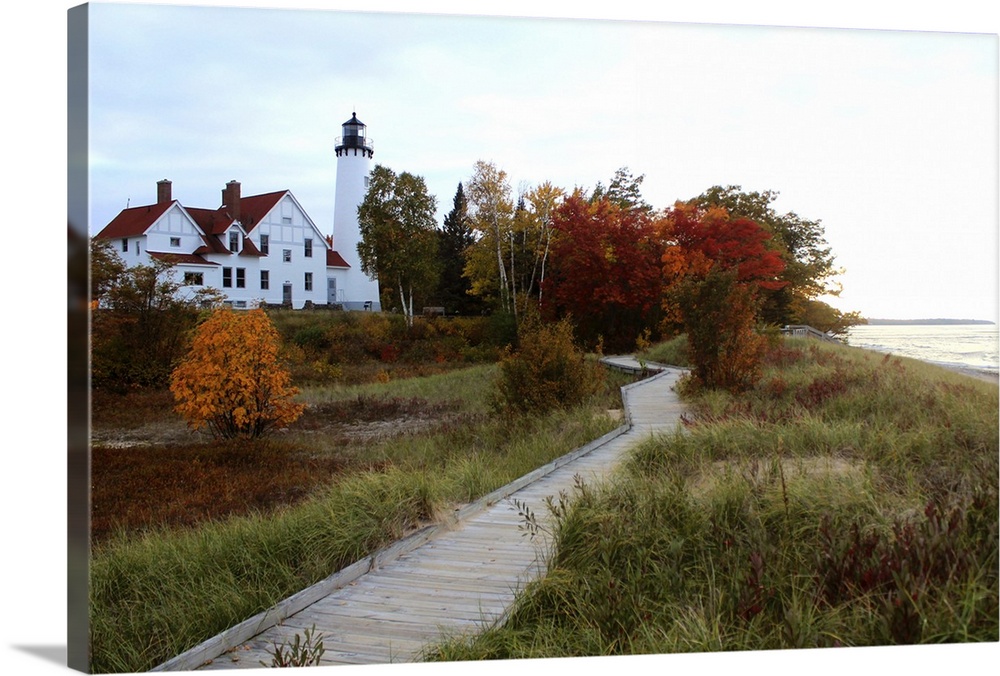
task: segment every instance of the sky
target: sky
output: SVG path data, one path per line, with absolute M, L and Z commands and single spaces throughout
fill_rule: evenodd
M 902 4 L 895 0 L 841 0 L 835 3 L 719 0 L 692 2 L 511 0 L 474 5 L 466 0 L 421 0 L 410 4 L 421 12 L 575 18 L 569 21 L 440 23 L 388 16 L 363 28 L 357 15 L 273 17 L 264 26 L 247 26 L 234 15 L 202 12 L 194 24 L 139 17 L 113 27 L 95 22 L 92 60 L 90 185 L 94 222 L 110 220 L 125 204 L 153 201 L 156 181 L 169 177 L 177 197 L 194 206 L 213 206 L 227 180 L 239 179 L 249 192 L 290 188 L 324 232 L 331 228 L 334 170 L 333 139 L 354 109 L 369 127 L 378 163 L 425 176 L 443 215 L 477 159 L 494 161 L 518 183 L 548 180 L 567 187 L 607 182 L 619 166 L 644 175 L 644 198 L 660 208 L 719 183 L 781 192 L 776 208 L 821 221 L 844 272 L 843 308 L 889 317 L 962 316 L 997 319 L 997 9 L 979 0 Z M 3 340 L 6 449 L 2 494 L 5 536 L 19 554 L 5 558 L 5 599 L 3 663 L 14 674 L 66 673 L 66 474 L 64 274 L 60 242 L 67 203 L 67 82 L 66 13 L 76 2 L 37 0 L 4 5 L 5 40 L 0 41 L 0 77 L 5 95 L 1 192 L 8 217 L 8 246 L 0 248 L 0 272 L 9 295 Z M 940 674 L 957 664 L 996 663 L 1000 644 L 896 649 L 656 656 L 572 661 L 572 674 L 671 667 L 682 673 L 718 669 L 771 675 L 777 665 L 824 675 L 881 665 L 917 674 Z M 364 673 L 467 673 L 466 664 L 362 669 Z M 559 673 L 567 663 L 543 660 L 517 664 L 519 674 Z M 360 5 L 338 0 L 290 0 L 295 7 L 346 10 Z M 398 0 L 365 0 L 370 12 L 398 12 L 405 6 Z M 476 674 L 508 674 L 509 664 L 477 663 Z M 213 0 L 212 5 L 267 6 L 278 0 Z M 751 31 L 739 25 L 814 27 Z M 649 25 L 650 21 L 681 22 L 688 26 Z M 579 19 L 614 21 L 597 27 Z
M 323 232 L 331 233 L 335 176 L 334 139 L 354 111 L 368 127 L 377 163 L 422 176 L 438 202 L 439 223 L 450 208 L 458 184 L 470 178 L 476 160 L 488 160 L 508 173 L 514 193 L 547 180 L 566 189 L 607 184 L 618 167 L 643 177 L 643 197 L 659 209 L 696 196 L 714 185 L 737 185 L 748 191 L 777 191 L 776 210 L 821 222 L 840 268 L 842 292 L 832 305 L 870 317 L 997 319 L 997 115 L 997 34 L 635 21 L 343 12 L 326 9 L 277 10 L 241 7 L 91 4 L 89 84 L 91 232 L 97 232 L 124 207 L 154 202 L 156 180 L 171 179 L 174 197 L 191 206 L 216 207 L 226 181 L 239 180 L 246 195 L 289 188 Z

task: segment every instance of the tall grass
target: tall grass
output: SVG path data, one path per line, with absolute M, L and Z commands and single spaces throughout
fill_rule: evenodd
M 682 334 L 671 339 L 651 345 L 646 349 L 639 352 L 636 356 L 643 361 L 678 366 L 685 366 L 689 365 L 687 334 Z
M 464 410 L 475 413 L 487 412 L 487 384 L 495 378 L 496 364 L 486 364 L 423 377 L 410 378 L 365 384 L 328 384 L 303 387 L 300 399 L 308 404 L 322 403 L 364 397 L 420 398 L 432 403 L 461 402 Z
M 147 670 L 399 538 L 412 528 L 495 489 L 614 428 L 617 424 L 603 412 L 621 406 L 617 388 L 624 380 L 608 376 L 613 385 L 581 407 L 498 422 L 482 415 L 428 434 L 399 437 L 372 445 L 370 456 L 381 459 L 378 470 L 349 474 L 303 503 L 271 513 L 231 518 L 184 531 L 153 531 L 138 537 L 113 538 L 93 551 L 90 598 L 91 670 L 95 672 L 130 672 Z M 393 394 L 444 400 L 469 396 L 473 409 L 482 406 L 491 380 L 488 367 L 476 367 L 412 383 L 396 382 Z M 347 397 L 379 395 L 382 385 L 367 388 L 314 390 L 307 394 L 318 401 Z
M 686 431 L 642 443 L 615 481 L 599 487 L 580 486 L 573 501 L 556 507 L 556 546 L 547 575 L 521 593 L 506 621 L 470 640 L 447 642 L 428 651 L 428 659 L 453 660 L 961 642 L 998 641 L 998 436 L 998 387 L 925 365 L 848 348 L 788 340 L 771 350 L 764 378 L 752 392 L 737 397 L 720 392 L 690 392 Z

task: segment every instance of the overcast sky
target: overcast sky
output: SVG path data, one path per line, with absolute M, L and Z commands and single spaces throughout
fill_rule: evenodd
M 838 307 L 876 317 L 997 317 L 997 38 L 995 34 L 773 27 L 630 21 L 532 19 L 252 8 L 95 4 L 91 6 L 91 231 L 96 232 L 126 206 L 154 201 L 156 180 L 169 178 L 176 198 L 191 206 L 216 207 L 225 182 L 239 179 L 246 195 L 290 188 L 323 232 L 331 232 L 335 175 L 334 140 L 353 111 L 367 124 L 377 163 L 423 176 L 439 204 L 439 221 L 450 208 L 458 183 L 467 180 L 477 159 L 490 160 L 509 173 L 514 190 L 547 180 L 566 188 L 607 183 L 619 166 L 644 176 L 643 197 L 660 208 L 720 184 L 780 192 L 775 208 L 821 221 L 844 274 Z

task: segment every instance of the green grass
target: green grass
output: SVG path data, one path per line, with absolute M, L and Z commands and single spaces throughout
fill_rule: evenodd
M 687 339 L 686 333 L 671 339 L 652 345 L 647 349 L 640 352 L 635 356 L 643 361 L 678 366 L 689 366 Z
M 790 340 L 771 351 L 764 377 L 753 391 L 739 397 L 717 392 L 686 393 L 691 412 L 684 432 L 652 439 L 639 447 L 615 481 L 599 487 L 583 487 L 556 515 L 556 546 L 545 577 L 526 587 L 505 622 L 471 639 L 448 642 L 427 651 L 431 660 L 499 659 L 966 642 L 998 641 L 998 440 L 1000 402 L 997 386 L 916 362 L 840 347 Z
M 114 538 L 98 547 L 92 555 L 90 600 L 91 672 L 131 672 L 148 670 L 404 535 L 412 528 L 479 497 L 618 426 L 604 411 L 621 406 L 618 388 L 626 379 L 609 374 L 607 388 L 584 405 L 539 416 L 500 420 L 477 414 L 465 417 L 460 425 L 444 426 L 428 433 L 401 436 L 372 444 L 364 451 L 379 469 L 348 474 L 299 505 L 269 512 L 229 518 L 186 530 L 152 530 L 140 536 Z M 354 388 L 314 388 L 302 394 L 311 403 L 363 396 L 420 397 L 435 401 L 461 399 L 470 411 L 484 410 L 493 367 L 475 367 L 428 378 Z M 314 452 L 338 452 L 314 439 Z
M 343 385 L 339 384 L 321 385 L 303 388 L 299 400 L 309 403 L 322 403 L 356 398 L 360 396 L 375 397 L 396 397 L 404 399 L 417 398 L 433 403 L 461 402 L 463 410 L 479 413 L 487 411 L 487 389 L 483 385 L 493 380 L 496 370 L 496 364 L 489 364 L 469 367 L 436 375 L 360 385 Z

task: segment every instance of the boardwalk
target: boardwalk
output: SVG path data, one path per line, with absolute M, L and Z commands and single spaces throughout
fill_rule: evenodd
M 289 643 L 314 625 L 326 648 L 321 665 L 405 662 L 417 659 L 423 647 L 449 636 L 474 632 L 500 618 L 524 583 L 544 572 L 548 542 L 542 534 L 531 540 L 519 527 L 525 522 L 514 503 L 528 506 L 542 524 L 548 516 L 545 497 L 571 491 L 577 476 L 590 483 L 606 478 L 633 445 L 655 433 L 673 431 L 683 411 L 672 388 L 683 371 L 670 367 L 654 377 L 623 388 L 627 425 L 527 476 L 465 510 L 454 524 L 429 528 L 371 559 L 363 561 L 248 621 L 157 667 L 156 671 L 256 668 L 269 663 L 274 644 Z M 630 358 L 609 358 L 611 365 L 638 367 Z

